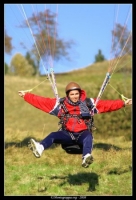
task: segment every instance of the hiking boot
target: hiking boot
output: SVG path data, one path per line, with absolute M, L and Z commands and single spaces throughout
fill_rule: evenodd
M 93 156 L 92 155 L 88 153 L 89 154 L 86 154 L 83 158 L 82 167 L 86 167 L 85 168 L 89 167 L 89 165 L 93 163 Z
M 30 139 L 29 146 L 28 144 L 29 149 L 33 151 L 33 154 L 36 155 L 34 156 L 38 158 L 42 156 L 41 155 L 44 149 L 43 145 L 38 142 L 37 143 L 34 139 Z

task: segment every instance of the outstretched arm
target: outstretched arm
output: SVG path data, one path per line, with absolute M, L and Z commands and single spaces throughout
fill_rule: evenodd
M 115 111 L 120 109 L 124 107 L 124 106 L 128 106 L 132 104 L 132 99 L 123 100 L 119 99 L 115 99 L 117 100 L 99 100 L 97 105 L 96 107 L 98 111 L 98 113 L 103 113 Z
M 19 97 L 20 95 L 23 99 L 24 98 L 25 101 L 37 108 L 45 112 L 50 113 L 53 109 L 56 103 L 56 98 L 52 98 L 44 97 L 36 95 L 33 94 L 27 91 L 18 91 Z

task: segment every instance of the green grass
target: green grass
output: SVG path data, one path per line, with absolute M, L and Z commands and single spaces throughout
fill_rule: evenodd
M 43 112 L 33 107 L 27 103 L 22 98 L 18 96 L 18 91 L 30 89 L 34 87 L 33 93 L 43 96 L 50 97 L 54 97 L 49 81 L 45 80 L 40 86 L 35 87 L 45 79 L 45 77 L 29 77 L 31 78 L 11 76 L 6 75 L 5 78 L 5 127 L 4 138 L 5 142 L 4 167 L 5 171 L 4 178 L 4 192 L 5 196 L 25 196 L 29 195 L 40 196 L 110 196 L 132 196 L 132 110 L 131 105 L 125 108 L 114 112 L 94 116 L 96 129 L 93 134 L 94 138 L 94 147 L 93 151 L 94 163 L 88 168 L 84 168 L 81 166 L 82 160 L 82 155 L 74 155 L 68 154 L 62 149 L 60 145 L 56 146 L 55 145 L 44 151 L 42 157 L 38 159 L 34 157 L 32 153 L 27 147 L 29 139 L 32 137 L 39 141 L 45 137 L 51 132 L 58 129 L 58 119 Z M 93 65 L 86 68 L 67 73 L 56 75 L 56 80 L 59 93 L 61 97 L 65 96 L 65 87 L 68 82 L 75 81 L 79 83 L 84 90 L 85 88 L 88 97 L 97 97 L 99 91 L 106 74 L 108 67 L 108 63 L 106 62 L 93 64 Z M 130 99 L 132 95 L 132 84 L 131 63 L 128 67 L 123 68 L 128 70 L 114 73 L 109 83 L 116 89 L 114 89 L 108 85 L 101 99 L 120 99 L 119 92 Z
M 38 196 L 42 195 L 47 196 L 60 195 L 71 196 L 82 195 L 86 196 L 101 195 L 132 195 L 132 169 L 131 146 L 131 142 L 124 142 L 125 145 L 122 147 L 118 146 L 123 142 L 122 138 L 118 138 L 118 143 L 116 142 L 114 147 L 111 146 L 107 151 L 106 149 L 108 144 L 112 142 L 113 145 L 114 143 L 111 138 L 105 145 L 105 140 L 97 140 L 97 142 L 94 142 L 94 147 L 93 154 L 95 159 L 93 164 L 88 168 L 81 168 L 81 155 L 70 155 L 63 151 L 60 146 L 59 146 L 54 149 L 49 149 L 45 151 L 40 159 L 35 158 L 27 147 L 10 147 L 6 149 L 5 158 L 5 194 L 13 196 L 20 195 L 33 195 Z M 102 148 L 99 147 L 101 142 Z

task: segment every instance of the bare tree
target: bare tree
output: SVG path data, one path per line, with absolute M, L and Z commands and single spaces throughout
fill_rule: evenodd
M 29 17 L 28 20 L 23 22 L 21 26 L 22 27 L 29 28 L 27 21 L 28 22 L 29 22 L 30 27 L 34 34 L 33 33 L 36 43 L 36 45 L 34 44 L 31 50 L 37 61 L 37 64 L 35 65 L 39 65 L 40 61 L 40 58 L 42 58 L 46 63 L 49 62 L 48 59 L 50 55 L 54 60 L 59 60 L 62 58 L 64 58 L 70 61 L 71 59 L 69 55 L 69 51 L 68 51 L 72 46 L 74 43 L 74 41 L 73 40 L 67 41 L 58 38 L 57 25 L 55 21 L 56 14 L 52 13 L 50 13 L 52 12 L 48 9 L 43 12 L 39 12 L 37 15 L 33 14 L 32 13 L 32 17 Z M 37 50 L 38 48 L 38 52 Z
M 127 28 L 126 26 L 122 26 L 121 24 L 116 24 L 115 29 L 116 30 L 112 30 L 113 41 L 112 48 L 111 50 L 115 57 L 121 56 L 120 55 L 120 53 L 123 57 L 124 54 L 128 54 L 131 55 L 132 53 L 132 37 L 131 33 Z
M 9 36 L 8 35 L 5 29 L 4 32 L 4 37 L 5 35 L 4 42 L 4 48 L 5 46 L 4 51 L 5 53 L 10 54 L 13 48 L 11 41 L 12 41 L 12 38 Z

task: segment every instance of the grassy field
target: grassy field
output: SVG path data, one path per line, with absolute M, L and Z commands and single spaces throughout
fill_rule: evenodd
M 27 103 L 22 98 L 18 96 L 18 91 L 34 88 L 32 92 L 38 95 L 49 97 L 54 97 L 54 95 L 49 82 L 45 77 L 30 77 L 30 78 L 11 76 L 5 75 L 5 97 L 4 101 L 5 119 L 5 127 L 4 138 L 5 142 L 4 165 L 5 172 L 4 177 L 4 195 L 7 196 L 90 196 L 132 196 L 132 107 L 129 106 L 115 112 L 98 115 L 94 117 L 96 129 L 93 134 L 94 136 L 94 147 L 93 151 L 94 163 L 87 169 L 81 166 L 82 161 L 81 159 L 82 155 L 76 155 L 68 154 L 62 149 L 60 145 L 53 145 L 49 149 L 45 150 L 41 158 L 37 159 L 28 148 L 28 142 L 31 137 L 39 141 L 45 137 L 51 132 L 58 129 L 58 119 L 43 112 L 33 107 Z M 108 67 L 108 63 L 106 62 L 95 64 L 86 68 L 63 74 L 56 74 L 56 80 L 60 98 L 61 97 L 65 96 L 64 90 L 68 82 L 75 81 L 79 83 L 84 90 L 85 88 L 88 97 L 97 97 L 99 91 L 106 74 Z M 101 99 L 119 99 L 121 94 L 128 98 L 132 98 L 132 82 L 131 59 L 127 61 L 127 66 L 115 73 L 111 78 L 110 83 L 107 87 Z M 126 64 L 122 64 L 117 67 L 120 68 Z

